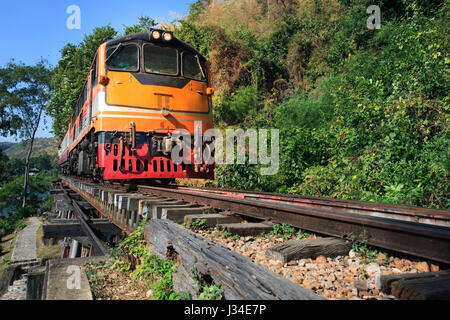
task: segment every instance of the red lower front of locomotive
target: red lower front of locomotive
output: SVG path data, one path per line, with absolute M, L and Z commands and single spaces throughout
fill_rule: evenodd
M 214 179 L 214 165 L 198 164 L 194 164 L 192 151 L 190 151 L 190 164 L 185 161 L 179 164 L 174 163 L 169 155 L 155 155 L 151 149 L 152 147 L 151 140 L 137 137 L 134 147 L 126 138 L 122 137 L 115 139 L 106 139 L 100 136 L 98 147 L 98 166 L 102 172 L 103 180 L 142 179 L 169 179 L 182 178 L 205 179 Z M 107 134 L 102 136 L 109 136 Z

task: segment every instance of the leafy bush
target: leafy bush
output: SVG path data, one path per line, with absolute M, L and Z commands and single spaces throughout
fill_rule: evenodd
M 152 287 L 154 293 L 153 298 L 157 300 L 179 300 L 180 296 L 173 290 L 172 273 L 177 271 L 173 261 L 160 259 L 148 250 L 144 236 L 144 232 L 143 225 L 145 221 L 144 219 L 135 230 L 114 249 L 113 255 L 115 259 L 114 263 L 122 272 L 133 271 L 130 276 L 134 279 L 146 280 L 151 279 L 155 281 Z
M 206 230 L 207 228 L 206 220 L 204 219 L 198 219 L 196 220 L 195 220 L 187 226 L 190 228 L 190 229 L 195 231 L 202 230 Z
M 199 300 L 221 300 L 223 296 L 223 290 L 220 285 L 214 285 L 216 284 L 212 285 L 206 285 L 201 289 L 203 289 L 199 296 Z
M 290 239 L 294 236 L 295 232 L 295 228 L 288 225 L 288 224 L 282 223 L 284 224 L 275 224 L 273 227 L 273 231 L 270 232 L 270 234 L 278 236 L 280 236 L 284 239 L 286 240 Z
M 218 124 L 223 123 L 228 125 L 245 122 L 244 121 L 248 114 L 258 109 L 260 98 L 257 88 L 253 86 L 240 87 L 235 93 L 228 94 L 225 90 L 219 91 L 218 95 L 214 99 L 214 119 Z

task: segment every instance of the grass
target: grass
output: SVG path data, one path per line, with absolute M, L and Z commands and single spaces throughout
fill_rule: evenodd
M 89 264 L 86 265 L 89 282 L 95 299 L 125 299 L 177 300 L 181 298 L 173 289 L 172 275 L 176 270 L 176 266 L 174 262 L 168 259 L 164 260 L 158 258 L 148 250 L 144 236 L 142 224 L 114 249 L 111 260 L 105 264 L 101 265 Z
M 290 240 L 294 238 L 299 239 L 303 239 L 308 238 L 312 235 L 311 234 L 301 229 L 297 229 L 288 225 L 289 224 L 282 223 L 284 224 L 276 224 L 273 226 L 273 230 L 268 234 L 276 237 L 280 237 L 285 240 Z
M 0 260 L 0 274 L 4 271 L 9 267 L 13 250 L 15 244 L 16 234 L 12 233 L 1 238 L 0 244 L 2 248 L 2 250 L 0 254 L 0 257 L 5 259 Z M 10 244 L 11 239 L 12 243 Z
M 20 231 L 29 224 L 29 220 L 27 219 L 21 222 L 13 233 L 0 237 L 0 244 L 1 248 L 0 253 L 0 278 L 2 278 L 5 272 L 11 265 L 11 260 L 17 236 Z M 3 291 L 0 295 L 4 293 Z
M 385 253 L 367 244 L 369 240 L 366 229 L 358 237 L 352 234 L 349 239 L 352 241 L 352 250 L 356 252 L 362 259 L 362 263 L 367 264 L 376 261 L 376 256 L 380 253 L 386 254 Z M 381 265 L 389 265 L 389 259 L 383 259 L 384 260 L 378 263 Z
M 11 260 L 12 255 L 18 233 L 25 227 L 29 224 L 29 219 L 25 219 L 16 229 L 13 233 L 3 236 L 0 241 L 0 245 L 2 249 L 0 253 L 0 273 L 4 271 L 5 269 L 9 267 Z
M 58 243 L 57 243 L 53 245 L 45 245 L 43 239 L 43 228 L 42 223 L 36 233 L 36 253 L 37 257 L 43 260 L 53 259 L 57 259 L 60 258 L 61 252 L 61 248 Z M 42 217 L 37 218 L 42 222 Z
M 155 285 L 155 281 L 152 279 L 136 279 L 132 277 L 133 270 L 123 270 L 116 264 L 111 259 L 106 262 L 93 262 L 86 264 L 86 274 L 88 278 L 92 293 L 95 300 L 149 300 L 154 297 L 147 296 L 147 292 Z
M 4 275 L 4 273 L 11 265 L 11 259 L 16 238 L 17 234 L 12 233 L 1 238 L 0 241 L 1 250 L 0 255 L 0 279 L 2 279 Z M 5 293 L 4 292 L 0 292 L 0 296 Z M 1 258 L 5 258 L 2 261 Z M 11 239 L 12 243 L 10 244 Z

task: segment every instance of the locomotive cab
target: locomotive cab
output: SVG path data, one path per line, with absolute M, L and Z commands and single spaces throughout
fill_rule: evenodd
M 178 111 L 192 113 L 209 113 L 209 107 L 207 89 L 207 75 L 206 60 L 189 46 L 174 38 L 169 41 L 163 40 L 163 36 L 155 39 L 147 34 L 140 34 L 133 37 L 128 37 L 107 43 L 106 56 L 106 70 L 109 81 L 106 93 L 107 103 L 111 105 L 138 107 L 157 110 L 163 109 L 167 112 Z

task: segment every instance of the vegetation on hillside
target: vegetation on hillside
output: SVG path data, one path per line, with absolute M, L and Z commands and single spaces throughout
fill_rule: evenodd
M 175 33 L 205 53 L 211 62 L 216 92 L 214 99 L 214 116 L 216 127 L 237 126 L 248 128 L 280 128 L 280 170 L 276 176 L 260 176 L 259 166 L 251 165 L 240 166 L 230 165 L 219 167 L 217 171 L 217 184 L 222 187 L 296 193 L 310 195 L 445 208 L 450 207 L 448 175 L 449 159 L 449 62 L 448 41 L 449 1 L 378 1 L 382 14 L 381 30 L 369 30 L 365 24 L 369 16 L 365 11 L 374 2 L 365 0 L 243 1 L 236 0 L 223 2 L 198 1 L 191 6 L 190 14 L 175 27 Z
M 4 237 L 23 227 L 25 219 L 31 216 L 51 210 L 53 200 L 53 196 L 48 193 L 48 183 L 56 178 L 57 175 L 55 158 L 47 155 L 35 157 L 30 159 L 30 168 L 39 168 L 40 172 L 36 175 L 30 176 L 27 191 L 27 203 L 23 207 L 23 186 L 25 177 L 24 173 L 25 165 L 25 160 L 16 158 L 10 159 L 0 150 L 0 240 L 4 240 Z M 2 241 L 0 241 L 0 254 L 2 251 Z
M 56 163 L 56 158 L 46 154 L 36 157 L 30 158 L 30 167 L 40 169 L 39 174 L 30 177 L 29 185 L 27 189 L 27 203 L 25 207 L 22 206 L 23 202 L 23 191 L 25 160 L 16 158 L 9 159 L 4 152 L 0 150 L 0 239 L 16 230 L 22 225 L 25 218 L 37 214 L 39 209 L 41 213 L 51 210 L 53 198 L 48 191 L 48 183 L 56 178 L 57 174 Z
M 52 138 L 36 138 L 34 142 L 31 158 L 43 157 L 48 156 L 52 158 L 56 159 L 58 150 L 58 147 L 60 143 L 60 139 L 56 137 Z M 23 142 L 18 143 L 4 142 L 0 144 L 0 149 L 11 159 L 15 158 L 20 159 L 25 159 L 26 155 L 26 149 Z

